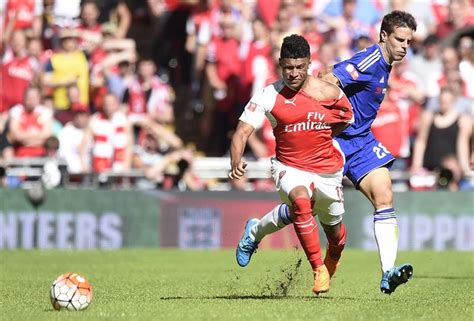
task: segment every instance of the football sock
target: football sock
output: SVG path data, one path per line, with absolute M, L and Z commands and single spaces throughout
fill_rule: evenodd
M 287 225 L 292 223 L 292 220 L 290 216 L 289 206 L 284 203 L 276 205 L 273 209 L 260 219 L 259 223 L 253 226 L 251 232 L 251 236 L 253 236 L 256 241 L 260 242 L 265 236 L 273 233 L 281 229 Z
M 384 209 L 379 209 L 374 212 L 374 233 L 378 248 L 381 265 L 383 272 L 387 271 L 394 266 L 397 254 L 398 242 L 398 227 L 394 208 L 386 208 Z
M 295 220 L 293 225 L 299 240 L 304 250 L 313 270 L 324 264 L 321 257 L 320 241 L 319 240 L 318 227 L 317 223 L 312 214 L 311 200 L 306 198 L 298 198 L 293 201 Z
M 339 233 L 336 235 L 326 233 L 326 236 L 328 240 L 328 254 L 331 258 L 335 260 L 339 260 L 340 258 L 346 242 L 347 236 L 345 225 L 342 223 L 340 224 Z

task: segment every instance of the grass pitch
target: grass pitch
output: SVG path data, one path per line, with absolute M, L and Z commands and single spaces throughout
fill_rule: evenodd
M 311 293 L 312 281 L 309 266 L 301 251 L 276 251 L 264 250 L 256 253 L 249 267 L 240 268 L 236 265 L 233 251 L 189 251 L 152 249 L 146 250 L 94 251 L 73 252 L 59 251 L 0 251 L 0 320 L 22 320 L 200 320 L 359 320 L 474 320 L 474 254 L 454 252 L 400 252 L 398 262 L 412 262 L 415 268 L 415 275 L 409 283 L 400 287 L 390 296 L 382 294 L 379 289 L 380 274 L 377 253 L 349 250 L 345 251 L 342 264 L 334 279 L 329 293 L 316 297 Z M 93 285 L 94 295 L 91 306 L 87 310 L 78 312 L 54 311 L 50 304 L 48 294 L 51 283 L 58 275 L 69 270 L 85 275 Z

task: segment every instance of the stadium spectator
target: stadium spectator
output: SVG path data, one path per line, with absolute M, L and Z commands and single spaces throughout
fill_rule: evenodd
M 312 62 L 310 69 L 311 74 L 315 76 L 321 71 L 328 67 L 332 65 L 336 62 L 336 50 L 332 42 L 325 42 L 320 45 L 318 53 L 318 57 L 317 61 Z
M 25 90 L 30 84 L 35 85 L 38 81 L 39 65 L 37 61 L 28 54 L 27 49 L 27 40 L 23 30 L 16 30 L 13 34 L 8 46 L 4 50 L 1 60 L 0 95 L 0 112 L 6 111 L 14 105 L 22 102 L 24 97 Z
M 119 39 L 126 38 L 131 22 L 132 18 L 130 10 L 125 0 L 102 0 L 97 2 L 99 9 L 99 23 L 103 24 L 107 22 L 116 25 L 115 33 L 115 37 Z
M 249 97 L 259 91 L 264 87 L 269 84 L 277 78 L 274 68 L 274 64 L 272 56 L 272 48 L 269 36 L 269 31 L 265 24 L 259 20 L 255 20 L 253 23 L 253 32 L 254 38 L 252 42 L 250 43 L 247 55 L 243 62 L 244 66 L 244 70 L 242 78 L 243 85 L 245 89 L 244 93 Z
M 80 94 L 80 102 L 87 106 L 89 102 L 89 74 L 88 63 L 85 55 L 82 51 L 78 49 L 78 34 L 77 30 L 71 29 L 63 29 L 60 31 L 61 47 L 60 51 L 55 52 L 47 62 L 43 76 L 43 84 L 52 89 L 53 99 L 55 111 L 55 116 L 63 125 L 72 119 L 72 113 L 70 109 L 70 102 L 67 95 L 67 87 L 74 85 L 78 86 Z
M 53 0 L 52 5 L 53 23 L 55 31 L 59 31 L 64 28 L 73 28 L 77 27 L 80 23 L 79 18 L 81 9 L 80 6 L 81 0 L 75 0 L 61 1 Z
M 474 23 L 474 13 L 472 9 L 472 3 L 468 0 L 449 0 L 448 13 L 444 21 L 437 26 L 436 35 L 441 38 L 447 37 L 451 33 L 457 30 L 460 30 L 466 27 L 472 26 Z
M 0 25 L 0 31 L 2 31 L 4 39 L 10 39 L 10 37 L 15 30 L 23 30 L 29 38 L 37 37 L 41 37 L 42 26 L 43 0 L 6 0 L 6 5 L 4 14 L 5 16 L 4 25 Z
M 319 61 L 319 52 L 324 39 L 319 32 L 318 25 L 316 22 L 316 18 L 313 12 L 309 9 L 305 9 L 301 15 L 301 33 L 308 42 L 310 46 L 311 56 L 311 65 L 309 71 L 309 73 L 313 75 L 317 75 L 318 71 Z
M 135 42 L 131 39 L 120 39 L 115 36 L 116 28 L 113 24 L 104 24 L 102 30 L 103 40 L 95 49 L 90 58 L 90 65 L 91 100 L 96 110 L 102 107 L 102 102 L 104 95 L 109 91 L 113 92 L 122 102 L 125 91 L 133 79 L 133 68 L 136 61 L 136 53 Z
M 44 186 L 49 189 L 59 186 L 61 182 L 63 176 L 61 172 L 59 163 L 60 159 L 58 152 L 59 148 L 59 141 L 57 137 L 51 136 L 45 141 L 44 145 L 45 153 L 44 157 L 47 158 L 43 166 L 43 173 L 41 177 L 41 180 Z
M 79 35 L 79 48 L 85 52 L 90 53 L 99 45 L 102 40 L 102 31 L 101 33 L 102 25 L 98 22 L 99 12 L 98 7 L 96 1 L 92 0 L 83 0 L 81 4 L 80 23 L 78 27 Z
M 73 119 L 64 126 L 58 135 L 59 143 L 59 156 L 66 161 L 68 174 L 77 174 L 82 173 L 83 168 L 81 164 L 81 159 L 80 150 L 85 130 L 88 126 L 90 117 L 86 110 L 80 109 L 75 109 Z M 85 163 L 90 164 L 89 149 L 87 145 L 85 148 L 86 152 L 85 159 Z
M 466 85 L 467 96 L 474 100 L 474 77 L 471 76 L 474 75 L 474 39 L 468 36 L 464 36 L 459 39 L 459 53 L 461 60 L 459 67 L 461 74 L 461 76 Z
M 43 156 L 45 152 L 44 147 L 44 142 L 52 135 L 52 124 L 53 116 L 51 111 L 40 104 L 41 100 L 40 91 L 38 87 L 28 87 L 25 93 L 23 103 L 14 106 L 10 111 L 9 138 L 14 148 L 15 157 L 36 157 Z
M 382 15 L 383 9 L 382 2 L 375 0 L 368 0 L 364 1 L 356 1 L 354 10 L 354 17 L 361 22 L 366 25 L 370 25 L 374 26 L 380 23 L 380 19 Z M 344 0 L 330 0 L 332 1 L 327 1 L 325 6 L 322 11 L 322 15 L 333 17 L 339 17 L 343 15 Z M 319 3 L 319 0 L 314 2 Z
M 111 171 L 118 173 L 125 173 L 130 169 L 131 163 L 133 141 L 130 123 L 127 119 L 126 114 L 119 109 L 119 99 L 114 95 L 110 93 L 105 96 L 103 109 L 92 116 L 84 134 L 80 149 L 82 172 L 88 172 L 101 173 Z M 91 150 L 91 164 L 87 162 L 88 157 L 89 145 Z
M 437 22 L 434 13 L 431 1 L 424 1 L 416 0 L 418 1 L 402 0 L 389 0 L 385 9 L 386 13 L 387 12 L 395 10 L 405 11 L 413 14 L 418 24 L 417 31 L 414 35 L 414 41 L 421 41 L 426 38 L 430 34 L 436 33 Z
M 14 157 L 14 150 L 7 136 L 9 123 L 8 120 L 8 114 L 7 112 L 1 113 L 0 111 L 0 162 L 3 160 L 7 161 L 13 159 Z
M 174 120 L 174 112 L 172 103 L 174 99 L 174 93 L 171 87 L 156 76 L 156 67 L 154 63 L 151 59 L 142 59 L 138 62 L 137 69 L 137 75 L 130 83 L 124 94 L 122 102 L 127 105 L 128 117 L 133 124 L 140 124 L 151 119 L 161 124 L 173 124 Z
M 197 5 L 192 11 L 186 23 L 186 35 L 187 35 L 185 47 L 188 52 L 193 55 L 194 64 L 192 72 L 193 74 L 192 78 L 193 82 L 193 94 L 197 94 L 200 89 L 205 63 L 207 48 L 211 38 L 210 26 L 211 22 L 211 15 L 210 4 L 208 0 L 199 0 Z
M 426 108 L 433 111 L 439 110 L 439 101 L 438 97 L 440 93 L 440 87 L 449 86 L 456 97 L 454 105 L 456 111 L 463 113 L 464 112 L 471 113 L 472 107 L 472 101 L 467 97 L 468 93 L 467 83 L 463 79 L 461 74 L 459 58 L 457 50 L 453 47 L 446 47 L 442 53 L 442 71 L 435 74 L 431 74 L 431 77 L 427 79 L 428 86 L 428 90 L 427 94 L 429 98 Z
M 208 48 L 206 70 L 206 74 L 213 91 L 213 96 L 216 103 L 214 118 L 215 131 L 213 135 L 215 139 L 215 153 L 220 156 L 226 152 L 229 145 L 229 132 L 234 128 L 241 101 L 241 84 L 240 77 L 242 73 L 241 62 L 239 52 L 240 45 L 237 33 L 236 22 L 230 15 L 222 16 L 220 21 L 221 35 L 213 38 Z
M 448 87 L 443 87 L 439 97 L 439 111 L 435 112 L 428 110 L 424 112 L 421 118 L 420 128 L 415 142 L 412 169 L 413 172 L 419 172 L 424 168 L 441 172 L 443 169 L 451 171 L 452 179 L 448 187 L 451 190 L 457 190 L 459 182 L 463 176 L 470 174 L 469 155 L 470 141 L 472 134 L 473 121 L 470 115 L 460 114 L 455 110 L 454 105 L 456 96 L 452 89 Z
M 423 44 L 421 50 L 412 57 L 409 61 L 409 68 L 412 72 L 416 74 L 419 79 L 425 80 L 419 84 L 422 91 L 427 92 L 427 84 L 426 80 L 434 77 L 434 74 L 440 73 L 442 70 L 442 66 L 440 56 L 440 50 L 439 39 L 436 35 L 432 34 L 424 38 Z
M 196 178 L 192 170 L 193 156 L 192 151 L 183 147 L 183 141 L 168 129 L 161 125 L 151 123 L 144 126 L 143 138 L 140 144 L 135 146 L 134 150 L 133 163 L 134 168 L 143 170 L 146 177 L 148 179 L 156 185 L 166 188 L 177 187 L 181 190 L 201 190 L 204 186 Z
M 337 56 L 341 59 L 349 58 L 354 52 L 356 39 L 363 35 L 368 36 L 374 35 L 375 31 L 372 26 L 357 18 L 356 14 L 357 0 L 342 0 L 342 10 L 341 15 L 336 17 L 332 16 L 323 16 L 324 21 L 329 27 L 332 33 L 331 37 L 334 41 L 336 46 Z

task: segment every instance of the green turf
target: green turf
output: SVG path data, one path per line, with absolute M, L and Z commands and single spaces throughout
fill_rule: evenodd
M 399 254 L 399 262 L 412 262 L 415 267 L 415 276 L 409 283 L 401 287 L 391 296 L 380 294 L 379 287 L 378 257 L 375 252 L 345 251 L 342 266 L 333 280 L 330 292 L 318 298 L 311 294 L 312 279 L 308 263 L 304 260 L 297 266 L 302 254 L 296 251 L 278 251 L 262 250 L 256 254 L 252 263 L 245 270 L 236 266 L 233 251 L 126 250 L 116 251 L 96 251 L 74 252 L 50 251 L 0 251 L 0 320 L 9 320 L 192 320 L 361 320 L 473 320 L 474 253 L 446 252 L 407 252 Z M 68 271 L 83 273 L 93 285 L 94 295 L 92 304 L 87 310 L 79 312 L 57 312 L 52 309 L 48 296 L 50 284 L 58 275 Z

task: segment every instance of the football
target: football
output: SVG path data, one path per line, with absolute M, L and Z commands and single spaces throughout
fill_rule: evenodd
M 53 283 L 51 287 L 50 294 L 51 302 L 55 310 L 60 310 L 65 309 L 71 311 L 77 311 L 86 309 L 90 305 L 92 298 L 92 288 L 90 284 L 86 279 L 86 278 L 76 273 L 69 272 L 59 276 Z

